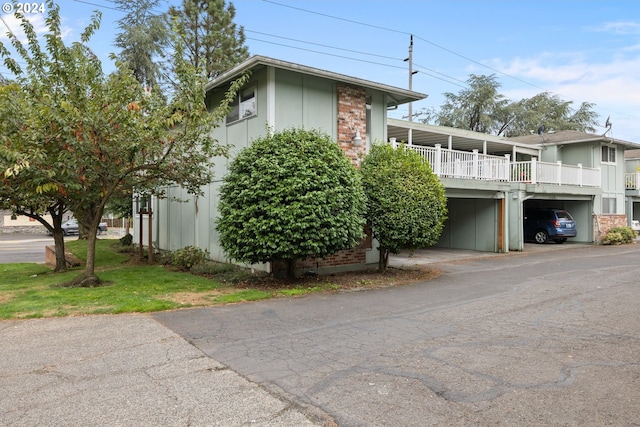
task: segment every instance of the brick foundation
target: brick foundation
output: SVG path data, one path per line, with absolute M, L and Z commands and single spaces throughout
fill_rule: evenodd
M 627 226 L 627 218 L 626 214 L 604 214 L 600 215 L 593 215 L 594 227 L 594 242 L 600 242 L 604 237 L 612 228 L 619 227 L 623 227 Z

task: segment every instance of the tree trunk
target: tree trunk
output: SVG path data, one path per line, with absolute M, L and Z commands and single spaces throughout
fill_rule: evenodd
M 296 268 L 295 270 L 296 259 L 284 259 L 280 260 L 274 260 L 272 263 L 272 272 L 273 276 L 277 278 L 284 279 L 292 280 L 296 278 Z
M 287 279 L 292 280 L 296 278 L 296 268 L 295 270 L 296 259 L 289 259 L 285 261 L 287 262 Z
M 95 273 L 95 248 L 97 237 L 96 238 L 97 230 L 97 226 L 95 227 L 91 227 L 87 234 L 87 254 L 84 271 L 78 276 L 71 281 L 64 284 L 64 286 L 71 287 L 95 287 L 101 285 L 101 281 Z
M 54 242 L 55 248 L 55 255 L 56 263 L 54 271 L 55 273 L 67 271 L 67 266 L 66 262 L 65 251 L 64 234 L 60 228 L 54 228 L 53 233 Z
M 63 206 L 60 205 L 48 210 L 52 220 L 52 230 L 48 230 L 52 233 L 54 239 L 56 263 L 54 272 L 65 272 L 67 268 L 65 253 L 64 233 L 61 226 L 65 210 Z
M 379 249 L 379 266 L 378 270 L 380 274 L 386 272 L 386 270 L 388 263 L 389 255 L 389 251 L 387 248 L 381 247 Z
M 79 223 L 84 222 L 87 227 L 86 233 L 87 247 L 87 254 L 85 262 L 85 269 L 81 274 L 70 282 L 66 283 L 65 286 L 74 287 L 93 287 L 101 285 L 101 281 L 95 273 L 95 249 L 97 238 L 97 232 L 104 208 L 100 206 L 79 210 L 81 209 L 75 209 L 79 215 L 78 220 Z
M 65 205 L 61 202 L 58 202 L 50 206 L 45 210 L 51 215 L 52 223 L 50 224 L 44 219 L 42 215 L 36 212 L 32 209 L 28 211 L 20 208 L 16 213 L 29 217 L 39 222 L 53 235 L 55 248 L 56 262 L 54 272 L 64 272 L 67 268 L 65 256 L 64 235 L 61 227 L 63 216 L 66 211 Z
M 93 213 L 91 209 L 87 209 L 86 211 L 82 211 L 77 213 L 78 225 L 78 240 L 87 240 L 90 232 L 90 226 L 87 224 L 91 224 L 93 219 Z

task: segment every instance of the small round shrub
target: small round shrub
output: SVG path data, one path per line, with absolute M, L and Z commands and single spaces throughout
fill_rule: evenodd
M 133 236 L 130 234 L 126 234 L 126 235 L 119 239 L 120 245 L 125 247 L 129 247 L 132 246 L 133 240 Z
M 614 227 L 606 234 L 602 241 L 602 245 L 617 245 L 622 244 L 629 243 L 633 242 L 635 238 L 635 234 L 630 227 Z
M 602 240 L 602 244 L 605 245 L 618 245 L 623 243 L 623 238 L 621 233 L 610 230 L 605 236 Z
M 193 246 L 188 246 L 173 252 L 172 257 L 172 265 L 173 265 L 184 270 L 188 270 L 194 266 L 203 263 L 209 259 L 209 252 L 200 248 Z

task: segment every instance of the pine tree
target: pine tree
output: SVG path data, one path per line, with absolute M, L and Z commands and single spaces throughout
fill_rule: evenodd
M 164 57 L 164 50 L 168 43 L 168 29 L 166 21 L 163 17 L 162 13 L 158 13 L 157 7 L 160 0 L 141 0 L 133 2 L 129 0 L 114 0 L 118 7 L 127 13 L 119 22 L 120 33 L 116 36 L 115 46 L 121 49 L 119 59 L 125 62 L 132 71 L 136 79 L 143 85 L 149 87 L 156 87 L 161 79 L 161 68 L 159 58 Z
M 170 7 L 168 16 L 173 19 L 184 42 L 186 59 L 197 68 L 203 68 L 208 78 L 212 79 L 246 59 L 249 54 L 246 45 L 243 26 L 238 28 L 234 22 L 235 14 L 235 8 L 231 2 L 227 7 L 225 0 L 183 0 L 182 8 Z

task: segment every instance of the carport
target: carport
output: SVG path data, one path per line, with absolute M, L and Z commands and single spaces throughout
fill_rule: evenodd
M 564 165 L 560 162 L 542 164 L 537 159 L 541 159 L 542 151 L 550 148 L 538 143 L 521 143 L 503 138 L 464 130 L 404 121 L 388 119 L 388 136 L 391 143 L 404 142 L 412 149 L 420 153 L 431 166 L 444 186 L 448 202 L 449 215 L 437 247 L 492 252 L 524 251 L 524 206 L 551 207 L 568 210 L 576 221 L 577 236 L 570 241 L 588 243 L 593 242 L 594 230 L 593 212 L 596 198 L 602 194 L 602 190 L 584 177 L 588 176 L 592 180 L 600 172 L 592 168 L 583 168 L 579 161 L 577 166 Z M 566 177 L 579 176 L 576 182 L 561 180 L 563 167 Z
M 460 249 L 491 252 L 507 252 L 507 246 L 505 236 L 507 214 L 505 200 L 508 194 L 509 184 L 496 182 L 475 182 L 473 189 L 463 187 L 465 182 L 461 180 L 451 180 L 443 179 L 446 190 L 448 213 L 448 218 L 444 225 L 443 232 L 436 246 L 441 248 Z M 482 184 L 483 190 L 477 187 Z
M 447 151 L 450 158 L 468 156 L 457 164 L 455 160 L 450 160 L 453 170 L 443 166 L 439 178 L 445 188 L 449 213 L 440 239 L 436 246 L 440 248 L 459 249 L 490 252 L 508 252 L 511 247 L 510 236 L 510 212 L 513 208 L 511 192 L 513 187 L 507 167 L 505 174 L 497 178 L 484 176 L 467 176 L 465 167 L 472 165 L 474 170 L 501 172 L 500 166 L 490 166 L 486 169 L 479 168 L 477 164 L 492 165 L 493 161 L 504 161 L 508 166 L 510 159 L 535 157 L 540 155 L 539 148 L 513 142 L 501 137 L 464 130 L 404 121 L 393 119 L 387 119 L 388 137 L 393 141 L 404 142 L 416 147 Z M 514 246 L 522 251 L 521 243 Z M 427 159 L 433 168 L 437 166 L 432 164 L 431 159 Z
M 576 223 L 577 236 L 569 239 L 570 242 L 581 242 L 585 243 L 592 242 L 593 230 L 593 204 L 591 199 L 579 199 L 563 198 L 551 199 L 537 198 L 534 194 L 534 198 L 524 201 L 524 209 L 531 208 L 549 208 L 562 209 L 568 211 L 574 219 Z

